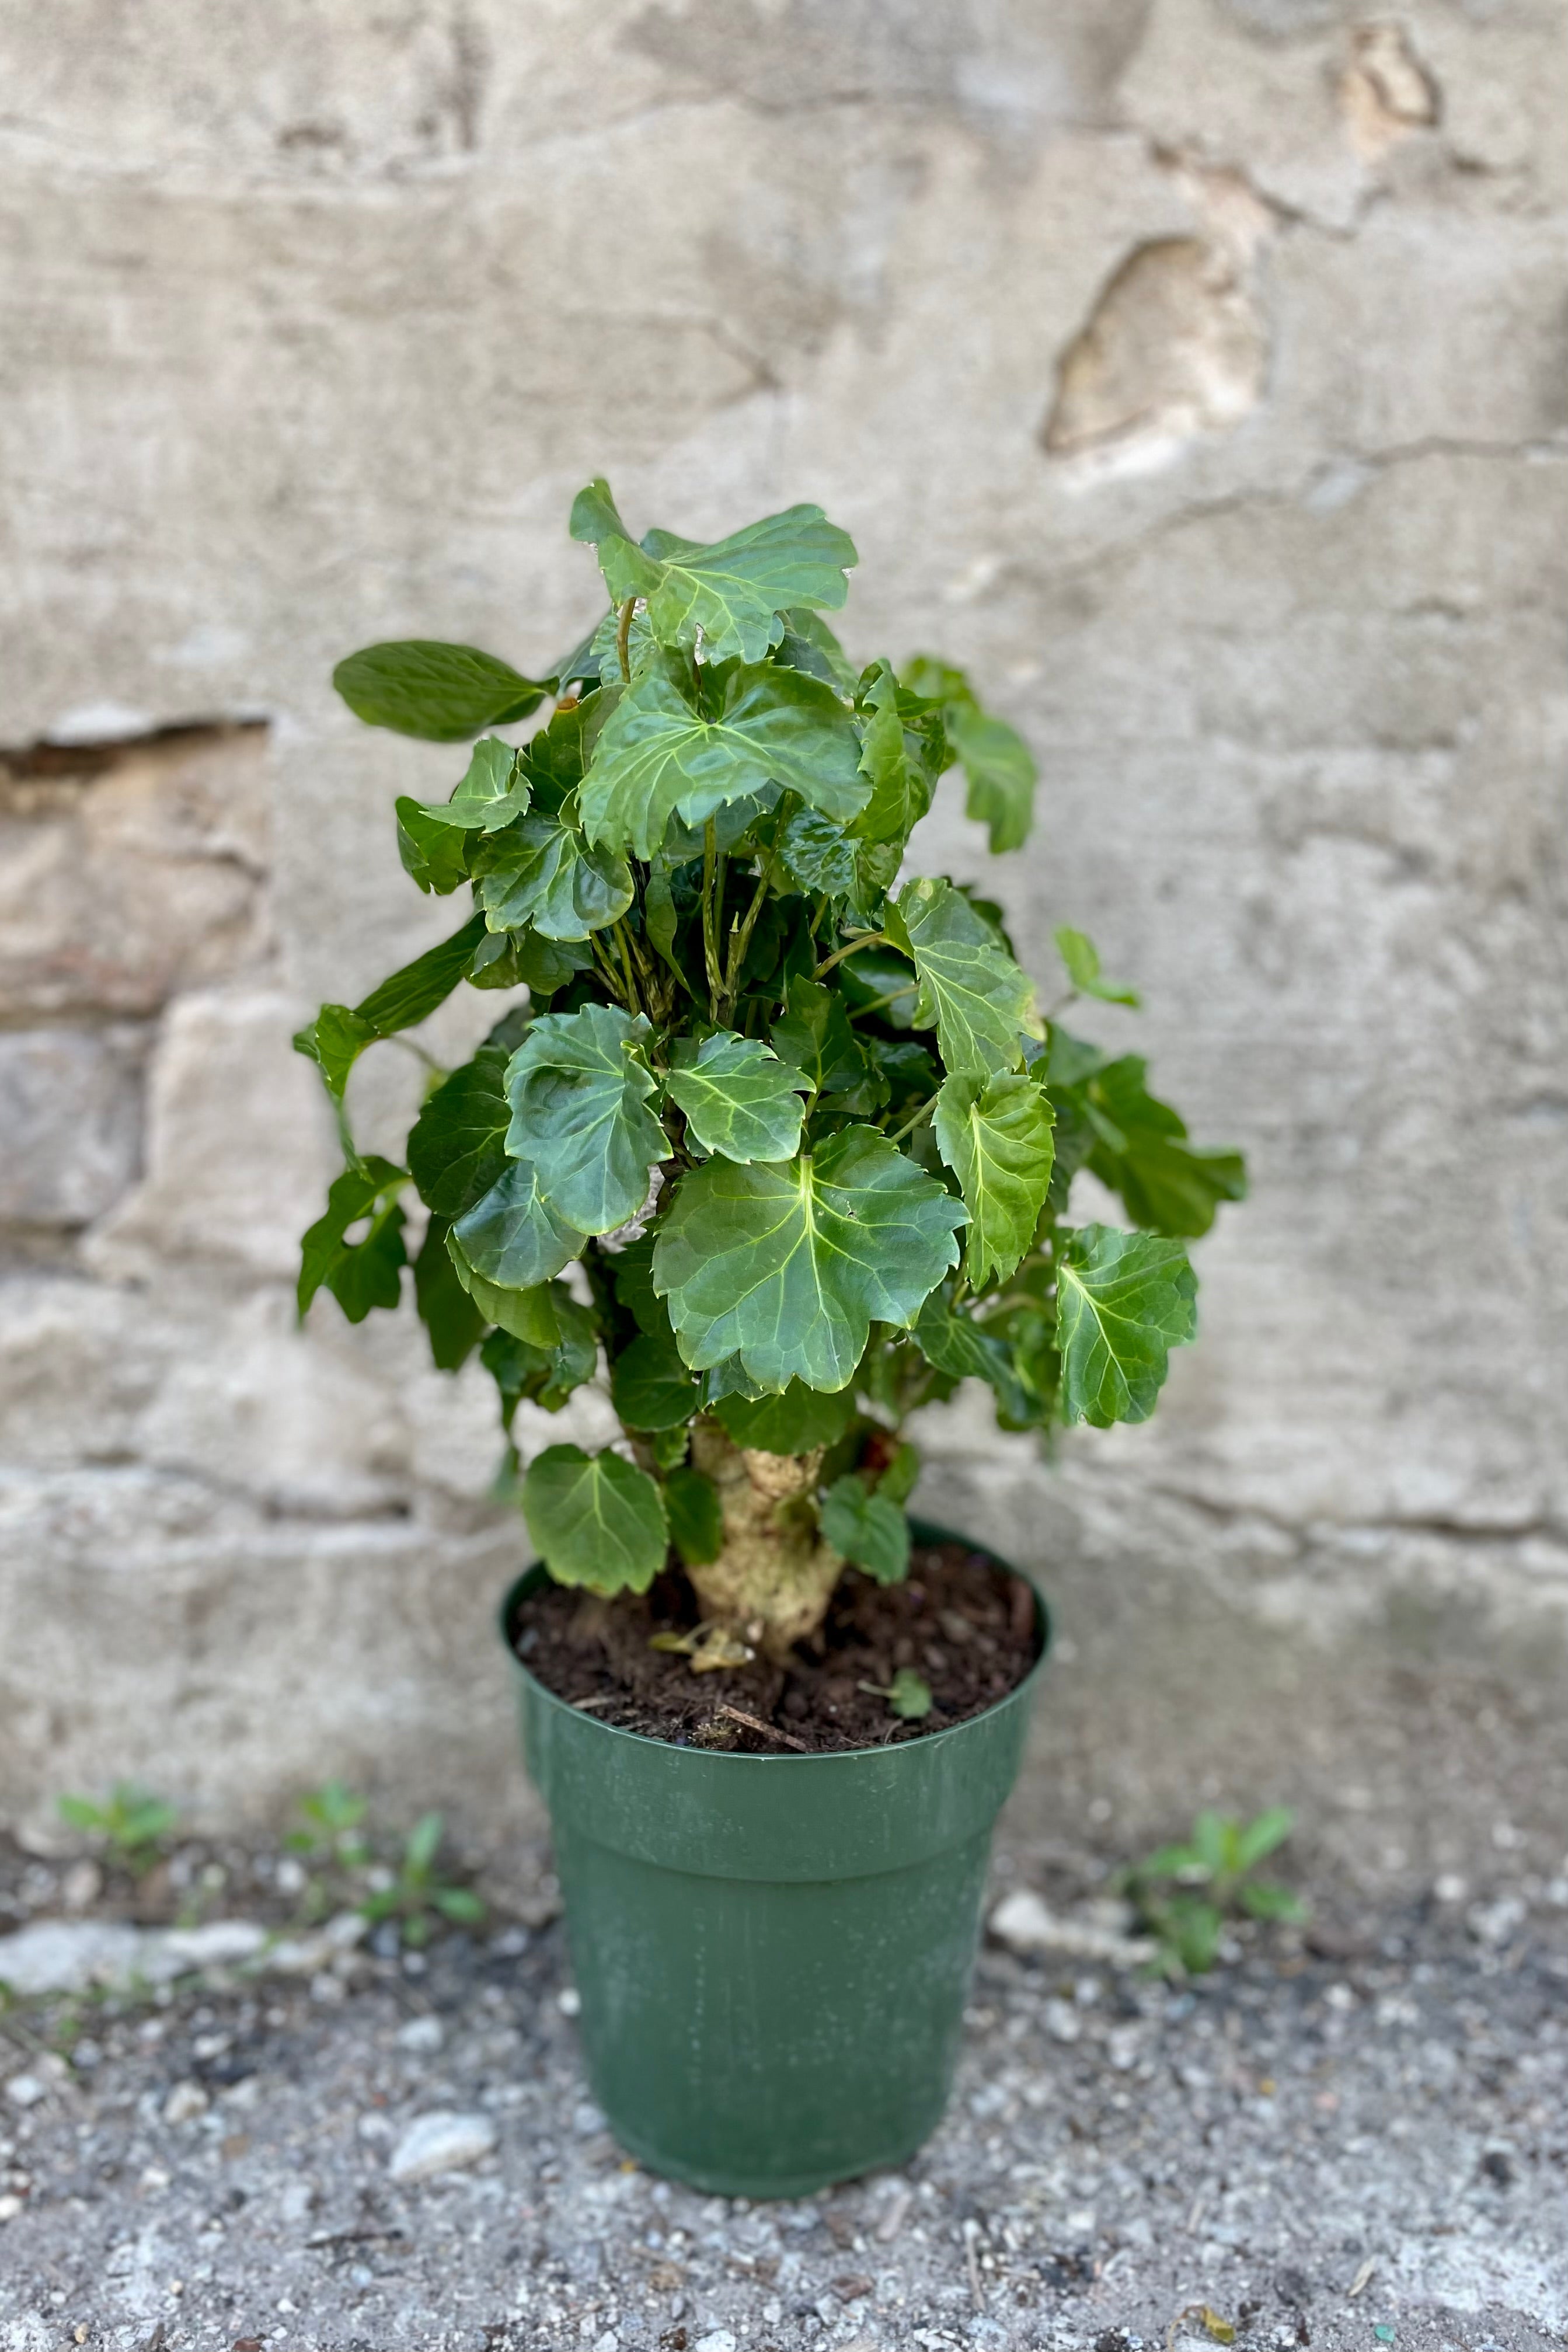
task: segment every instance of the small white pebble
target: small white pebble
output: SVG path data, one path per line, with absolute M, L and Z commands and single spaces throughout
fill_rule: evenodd
M 37 2074 L 23 2073 L 11 2077 L 5 2085 L 6 2095 L 15 2105 L 26 2109 L 42 2101 L 47 2096 L 47 2085 Z
M 575 1988 L 569 1986 L 562 1989 L 557 1997 L 557 2004 L 561 2014 L 570 2018 L 579 2015 L 581 2007 L 580 1997 Z
M 0 2223 L 7 2222 L 17 2217 L 23 2210 L 24 2200 L 18 2195 L 7 2193 L 0 2196 Z
M 488 2116 L 437 2110 L 419 2118 L 404 2132 L 390 2159 L 389 2175 L 395 2181 L 410 2183 L 471 2164 L 492 2152 L 497 2143 L 496 2126 Z
M 190 2122 L 206 2111 L 210 2104 L 208 2094 L 200 2084 L 186 2079 L 175 2084 L 169 2093 L 163 2104 L 162 2112 L 164 2124 L 177 2126 Z
M 733 2333 L 727 2329 L 721 2328 L 706 2334 L 698 2340 L 694 2352 L 737 2352 L 737 2340 Z
M 412 2053 L 433 2053 L 440 2051 L 446 2038 L 441 2020 L 432 2013 L 409 2019 L 397 2032 L 395 2039 L 398 2047 Z

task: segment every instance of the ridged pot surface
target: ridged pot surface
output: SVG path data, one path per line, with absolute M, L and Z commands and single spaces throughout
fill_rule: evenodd
M 1048 1616 L 1036 1595 L 1040 1654 L 1025 1682 L 982 1716 L 900 1745 L 818 1755 L 741 1756 L 673 1745 L 606 1726 L 553 1696 L 517 1659 L 525 1762 L 551 1812 L 589 2082 L 618 2140 L 650 2168 L 716 2193 L 788 2198 L 910 2157 L 941 2118 L 955 2064 L 994 1821 L 1015 1780 L 1048 1638 Z M 537 1566 L 514 1583 L 501 1612 L 508 1643 L 519 1604 L 548 1580 Z M 916 1543 L 952 1540 L 946 1531 L 915 1523 Z

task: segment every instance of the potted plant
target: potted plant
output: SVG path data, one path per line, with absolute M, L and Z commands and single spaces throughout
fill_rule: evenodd
M 822 615 L 843 605 L 856 548 L 815 506 L 797 506 L 707 546 L 657 530 L 634 541 L 601 480 L 574 501 L 572 535 L 596 547 L 609 607 L 586 640 L 540 678 L 472 648 L 425 641 L 374 646 L 341 664 L 334 683 L 361 719 L 438 741 L 479 739 L 449 798 L 395 803 L 402 862 L 423 891 L 473 894 L 468 920 L 353 1008 L 329 1003 L 295 1042 L 317 1062 L 338 1114 L 346 1163 L 303 1244 L 300 1311 L 325 1286 L 353 1321 L 401 1301 L 409 1195 L 426 1212 L 411 1286 L 439 1367 L 479 1354 L 509 1433 L 523 1399 L 553 1412 L 590 1381 L 605 1391 L 621 1433 L 596 1449 L 553 1444 L 507 1473 L 539 1559 L 506 1602 L 530 1767 L 552 1810 L 590 2078 L 620 2138 L 652 2166 L 720 2191 L 791 2195 L 911 2153 L 939 2117 L 953 2062 L 993 1819 L 1015 1776 L 1046 1626 L 1030 1588 L 982 1553 L 905 1517 L 918 1462 L 905 1423 L 970 1377 L 988 1383 L 1007 1430 L 1143 1420 L 1195 1318 L 1185 1243 L 1245 1188 L 1237 1154 L 1195 1149 L 1134 1055 L 1109 1055 L 1060 1024 L 1074 996 L 1132 1004 L 1079 931 L 1056 933 L 1068 988 L 1044 1015 L 995 905 L 960 884 L 900 877 L 909 835 L 955 761 L 994 851 L 1016 848 L 1028 832 L 1036 771 L 1022 742 L 945 663 L 852 665 Z M 431 1084 L 399 1165 L 355 1149 L 343 1108 L 350 1068 L 369 1045 L 419 1024 L 461 983 L 507 999 L 472 1058 Z M 1069 1190 L 1085 1167 L 1122 1199 L 1131 1230 L 1070 1221 Z M 549 696 L 554 711 L 520 747 L 491 730 L 530 720 Z

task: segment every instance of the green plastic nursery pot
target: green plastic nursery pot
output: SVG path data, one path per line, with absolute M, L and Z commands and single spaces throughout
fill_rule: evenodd
M 788 2198 L 910 2158 L 941 2119 L 956 2061 L 993 1825 L 1016 1777 L 1048 1636 L 1048 1615 L 1036 1595 L 1039 1655 L 1025 1682 L 987 1712 L 946 1730 L 889 1747 L 815 1755 L 742 1756 L 675 1746 L 604 1725 L 550 1694 L 518 1660 L 524 1759 L 551 1814 L 589 2081 L 617 2139 L 649 2168 L 716 2193 Z M 537 1565 L 515 1582 L 501 1611 L 508 1644 L 520 1602 L 548 1580 Z M 946 1531 L 916 1524 L 916 1542 L 952 1540 Z

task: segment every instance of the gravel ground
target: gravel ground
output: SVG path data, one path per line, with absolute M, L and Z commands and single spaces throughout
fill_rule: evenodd
M 1500 2352 L 1568 2341 L 1568 1946 L 1564 1913 L 1513 1900 L 1461 1921 L 1439 1905 L 1316 1934 L 1320 1949 L 1256 1948 L 1193 1990 L 988 1944 L 976 1976 L 963 2073 L 947 2122 L 907 2174 L 875 2177 L 789 2206 L 707 2199 L 652 2179 L 621 2156 L 582 2084 L 560 1924 L 449 1937 L 421 1956 L 345 1949 L 310 1979 L 212 1978 L 126 2004 L 26 2004 L 0 2015 L 0 2344 L 9 2352 L 86 2344 L 146 2352 L 272 2345 L 338 2352 L 563 2346 L 684 2352 L 964 2345 L 1126 2352 L 1236 2339 L 1242 2347 L 1440 2347 Z M 461 2119 L 425 2129 L 460 2168 L 399 2179 L 420 2158 L 409 2127 L 435 2115 Z

